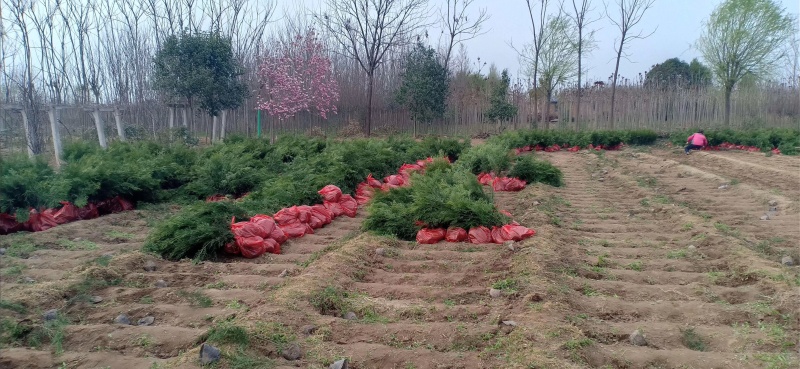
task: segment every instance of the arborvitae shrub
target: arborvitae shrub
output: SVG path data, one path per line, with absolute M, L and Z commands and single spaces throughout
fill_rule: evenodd
M 508 169 L 511 165 L 512 152 L 503 145 L 496 143 L 490 143 L 488 142 L 482 145 L 474 147 L 462 154 L 457 164 L 475 174 L 493 172 L 498 173 Z
M 529 183 L 534 183 L 539 182 L 558 187 L 563 185 L 563 174 L 557 167 L 546 161 L 536 159 L 529 154 L 524 156 L 520 156 L 508 174 L 508 176 L 522 179 Z

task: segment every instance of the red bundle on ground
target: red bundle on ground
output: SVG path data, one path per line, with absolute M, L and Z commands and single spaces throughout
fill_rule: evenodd
M 224 251 L 229 254 L 235 255 L 239 255 L 240 254 L 240 250 L 238 245 L 237 245 L 235 241 L 227 243 L 224 247 Z
M 542 151 L 545 149 L 542 146 L 537 144 L 534 148 L 534 151 Z
M 296 206 L 291 206 L 293 207 L 284 208 L 280 210 L 274 215 L 274 219 L 277 224 L 282 226 L 298 222 L 299 212 Z
M 84 220 L 93 219 L 99 217 L 99 210 L 94 203 L 88 203 L 87 205 L 79 209 L 79 219 Z
M 445 240 L 449 242 L 462 242 L 468 240 L 468 234 L 466 230 L 462 228 L 456 227 L 452 227 L 447 229 L 446 233 Z
M 406 180 L 403 176 L 399 175 L 391 175 L 384 178 L 384 182 L 392 188 L 399 187 L 406 185 L 407 181 Z
M 403 174 L 410 176 L 411 173 L 417 171 L 422 171 L 424 167 L 423 165 L 417 164 L 403 164 L 398 171 L 398 173 Z
M 275 240 L 277 243 L 281 244 L 287 241 L 288 238 L 284 232 L 277 224 L 269 235 L 268 238 Z
M 567 151 L 572 152 L 577 152 L 581 150 L 580 146 L 576 146 L 578 145 L 574 146 L 568 149 Z
M 127 200 L 117 195 L 116 197 L 102 201 L 97 204 L 98 210 L 100 214 L 107 214 L 118 213 L 124 211 L 133 210 L 134 208 L 133 204 Z
M 312 210 L 311 206 L 305 205 L 300 205 L 302 206 L 297 206 L 298 220 L 299 222 L 304 223 L 310 223 L 311 221 L 313 211 Z
M 532 146 L 528 145 L 527 145 L 521 148 L 522 153 L 523 152 L 529 152 L 534 151 L 534 148 Z
M 374 178 L 371 173 L 367 176 L 366 182 L 370 187 L 377 188 L 381 188 L 383 184 L 382 182 Z
M 272 239 L 265 239 L 264 242 L 264 246 L 265 252 L 271 253 L 274 254 L 280 254 L 281 252 L 281 245 L 276 240 Z
M 478 178 L 479 183 L 483 185 L 491 185 L 494 178 L 493 174 L 487 173 L 482 173 L 480 174 L 479 174 L 477 180 Z
M 313 230 L 308 223 L 295 222 L 290 224 L 284 225 L 280 225 L 279 227 L 285 234 L 289 238 L 298 238 L 303 236 L 306 234 L 314 234 Z
M 781 151 L 777 148 L 775 148 L 771 150 L 772 153 L 776 155 L 781 155 Z
M 261 237 L 235 237 L 237 245 L 238 245 L 241 255 L 246 258 L 255 258 L 265 253 L 266 251 L 264 241 Z
M 559 145 L 555 144 L 553 145 L 548 147 L 544 149 L 544 151 L 549 152 L 556 152 L 561 150 L 561 148 Z
M 500 227 L 501 236 L 507 240 L 520 241 L 533 236 L 536 234 L 535 230 L 516 224 L 508 224 Z
M 206 202 L 216 202 L 220 201 L 227 200 L 227 198 L 225 195 L 219 194 L 214 194 L 216 195 L 209 196 L 206 200 Z
M 351 218 L 357 216 L 358 205 L 357 201 L 353 197 L 348 194 L 344 194 L 340 199 L 339 203 L 343 209 L 345 215 Z
M 258 214 L 250 218 L 250 223 L 253 223 L 260 228 L 259 235 L 263 238 L 267 238 L 277 226 L 275 222 L 272 217 L 266 215 Z
M 501 244 L 507 241 L 509 241 L 512 239 L 505 239 L 501 231 L 501 227 L 496 227 L 496 226 L 491 229 L 492 242 L 497 244 Z
M 79 220 L 81 219 L 79 210 L 76 206 L 69 202 L 61 201 L 62 206 L 53 216 L 58 224 L 63 224 Z
M 336 202 L 323 202 L 324 207 L 329 210 L 331 214 L 333 219 L 344 214 L 344 209 L 340 203 Z
M 525 188 L 526 183 L 522 180 L 516 178 L 504 177 L 497 177 L 493 180 L 492 184 L 494 191 L 519 191 Z
M 424 228 L 419 230 L 416 236 L 417 243 L 422 244 L 434 244 L 439 242 L 445 239 L 446 234 L 446 230 L 441 228 L 431 229 Z
M 24 224 L 17 222 L 15 217 L 11 215 L 3 213 L 0 213 L 0 235 L 5 235 L 21 231 L 24 229 Z
M 315 229 L 323 227 L 328 224 L 332 222 L 332 216 L 330 211 L 321 204 L 312 206 L 312 215 L 311 220 L 309 224 L 311 228 Z
M 24 229 L 33 232 L 45 231 L 46 230 L 58 226 L 58 224 L 52 215 L 47 213 L 38 213 L 35 209 L 31 209 L 29 219 L 23 225 Z
M 366 204 L 374 195 L 374 189 L 366 182 L 362 182 L 357 186 L 355 200 L 360 205 Z
M 747 148 L 747 151 L 750 152 L 759 152 L 761 151 L 760 148 L 752 146 L 751 146 Z
M 338 202 L 342 194 L 342 192 L 340 188 L 334 185 L 327 185 L 317 192 L 322 196 L 324 201 L 334 202 Z
M 474 227 L 469 230 L 468 234 L 468 238 L 470 243 L 477 244 L 481 244 L 492 243 L 492 234 L 490 229 L 483 226 Z
M 248 221 L 244 222 L 238 222 L 234 223 L 235 219 L 233 217 L 230 228 L 235 237 L 248 238 L 263 238 L 268 237 L 270 232 L 267 229 L 256 223 Z

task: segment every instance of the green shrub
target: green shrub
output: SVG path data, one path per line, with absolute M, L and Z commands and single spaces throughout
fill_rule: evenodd
M 413 157 L 418 159 L 435 156 L 446 156 L 452 161 L 458 160 L 461 154 L 470 147 L 470 142 L 466 140 L 429 136 L 431 137 L 426 137 L 416 146 L 417 150 L 412 151 Z
M 512 155 L 513 155 L 506 146 L 500 144 L 487 142 L 483 145 L 474 147 L 462 154 L 457 164 L 475 174 L 492 172 L 499 173 L 510 168 Z
M 655 143 L 658 138 L 658 134 L 654 131 L 645 129 L 640 129 L 638 130 L 631 130 L 626 132 L 624 142 L 629 145 L 651 145 Z
M 48 164 L 40 156 L 32 160 L 25 156 L 0 157 L 0 211 L 12 214 L 18 213 L 20 222 L 27 220 L 28 208 L 32 207 L 36 208 L 54 206 L 60 199 L 59 194 L 53 192 L 52 181 L 56 174 Z
M 213 257 L 220 253 L 226 243 L 233 241 L 233 235 L 230 229 L 231 218 L 235 216 L 239 222 L 248 219 L 247 213 L 237 204 L 227 201 L 209 203 L 203 202 L 198 202 L 182 209 L 179 213 L 160 224 L 151 232 L 143 247 L 145 251 L 156 253 L 169 260 L 179 260 L 185 258 L 193 258 L 197 261 Z
M 412 174 L 412 186 L 404 188 L 394 189 L 386 193 L 377 193 L 369 207 L 369 215 L 364 224 L 364 229 L 387 235 L 392 235 L 404 240 L 414 240 L 419 227 L 415 223 L 420 222 L 430 228 L 446 228 L 452 226 L 468 229 L 479 225 L 492 226 L 504 224 L 507 220 L 495 207 L 491 197 L 486 194 L 474 175 L 463 168 L 452 166 L 446 170 L 440 166 L 433 170 L 427 171 L 425 175 Z
M 534 183 L 539 182 L 558 187 L 563 185 L 563 175 L 560 170 L 549 162 L 535 159 L 533 156 L 527 155 L 525 156 L 520 156 L 508 174 L 508 176 L 522 179 L 529 183 Z

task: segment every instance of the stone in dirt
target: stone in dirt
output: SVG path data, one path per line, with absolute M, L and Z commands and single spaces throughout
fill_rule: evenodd
M 504 325 L 509 326 L 513 326 L 513 327 L 517 326 L 517 322 L 516 322 L 512 320 L 505 320 L 501 322 Z
M 357 320 L 358 318 L 356 314 L 354 312 L 350 311 L 351 312 L 347 312 L 343 317 L 344 319 L 349 320 Z
M 497 298 L 501 296 L 502 295 L 502 291 L 498 289 L 492 288 L 489 291 L 489 295 L 493 298 Z
M 219 361 L 221 355 L 219 349 L 213 346 L 203 343 L 200 350 L 199 360 L 201 365 L 205 365 L 213 363 Z
M 516 250 L 514 245 L 514 241 L 506 241 L 505 243 L 504 241 L 504 246 L 509 250 L 512 252 L 515 252 Z
M 692 245 L 690 245 L 686 248 L 690 251 L 694 251 L 696 250 L 696 246 Z
M 300 359 L 303 355 L 302 350 L 298 344 L 293 343 L 286 346 L 281 352 L 282 357 L 287 360 L 292 361 Z
M 300 328 L 300 331 L 305 335 L 311 335 L 315 333 L 317 329 L 317 327 L 313 325 L 305 325 Z
M 768 205 L 771 207 L 777 207 L 778 205 L 778 201 L 773 199 L 768 202 Z
M 335 362 L 329 366 L 329 369 L 348 369 L 348 360 L 346 359 L 342 359 Z
M 47 321 L 55 320 L 58 316 L 58 310 L 56 309 L 52 309 L 47 311 L 43 314 L 43 318 L 46 322 Z
M 144 266 L 144 270 L 148 272 L 152 272 L 156 270 L 157 269 L 157 265 L 152 261 L 147 261 Z
M 114 323 L 116 324 L 127 325 L 131 325 L 131 322 L 128 316 L 124 314 L 120 314 L 114 319 Z
M 27 276 L 22 279 L 22 282 L 28 284 L 32 284 L 36 282 L 33 278 Z
M 778 209 L 777 207 L 770 207 L 769 210 L 770 213 L 777 213 Z
M 765 214 L 760 217 L 760 220 L 765 221 L 770 220 L 770 216 L 767 214 Z
M 728 184 L 723 184 L 719 186 L 718 189 L 723 190 L 730 188 Z
M 378 256 L 385 256 L 385 249 L 383 248 L 378 248 L 376 249 L 375 250 L 375 254 Z
M 284 277 L 288 276 L 289 272 L 287 269 L 284 269 L 279 275 L 280 278 L 284 278 Z
M 160 288 L 164 288 L 168 286 L 167 282 L 163 280 L 157 280 L 155 283 L 155 287 Z
M 91 302 L 95 304 L 99 303 L 103 301 L 103 298 L 100 296 L 92 296 L 90 300 Z
M 5 255 L 6 251 L 6 249 L 4 248 L 0 248 L 0 255 Z
M 147 316 L 138 320 L 138 325 L 141 326 L 149 326 L 153 324 L 155 319 L 153 316 Z
M 792 266 L 794 265 L 794 261 L 792 257 L 790 256 L 784 256 L 781 260 L 781 264 L 785 266 Z
M 631 334 L 629 338 L 630 339 L 630 343 L 635 346 L 646 346 L 647 344 L 645 337 L 640 330 L 637 330 L 632 333 Z

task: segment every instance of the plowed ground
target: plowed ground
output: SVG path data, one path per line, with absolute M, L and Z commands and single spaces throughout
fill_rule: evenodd
M 219 368 L 326 367 L 339 358 L 349 358 L 351 368 L 792 368 L 798 367 L 799 268 L 780 265 L 784 255 L 800 262 L 800 159 L 735 152 L 694 153 L 687 157 L 675 151 L 629 149 L 621 152 L 540 154 L 564 171 L 566 187 L 531 186 L 519 193 L 499 193 L 494 196 L 499 207 L 510 211 L 521 224 L 537 230 L 537 236 L 512 246 L 456 244 L 419 245 L 360 233 L 364 210 L 355 218 L 342 217 L 314 234 L 285 243 L 282 255 L 199 263 L 164 261 L 138 251 L 147 233 L 160 216 L 155 210 L 136 211 L 65 225 L 45 232 L 2 237 L 0 244 L 8 250 L 1 258 L 0 329 L 15 331 L 0 349 L 0 368 L 198 368 L 199 344 L 209 339 L 224 352 Z M 156 318 L 152 326 L 120 325 L 112 323 L 118 314 L 127 314 L 134 323 L 145 315 Z M 57 307 L 63 316 L 58 326 L 45 329 L 41 313 Z M 303 356 L 294 362 L 281 357 L 281 350 L 298 343 Z M 642 332 L 648 345 L 635 347 L 628 337 L 635 329 Z M 770 220 L 758 219 L 769 210 L 770 199 L 779 203 Z M 148 272 L 142 268 L 147 260 L 155 261 L 158 269 Z M 492 285 L 502 291 L 497 298 L 488 294 Z M 355 312 L 355 319 L 343 319 L 346 312 Z M 165 280 L 167 287 L 155 287 L 157 280 Z

